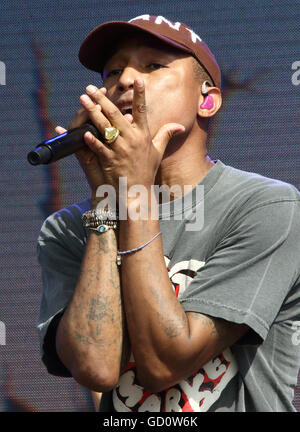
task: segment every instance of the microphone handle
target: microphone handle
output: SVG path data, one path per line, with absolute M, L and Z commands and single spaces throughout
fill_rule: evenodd
M 88 131 L 92 133 L 96 138 L 101 139 L 101 135 L 95 126 L 89 122 L 79 127 L 71 129 L 64 133 L 56 136 L 39 144 L 33 151 L 29 152 L 27 156 L 28 162 L 32 165 L 49 164 L 74 153 L 85 145 L 83 139 L 84 133 Z

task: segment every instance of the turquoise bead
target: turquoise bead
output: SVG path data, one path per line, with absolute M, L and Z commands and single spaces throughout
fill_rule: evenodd
M 99 225 L 101 226 L 98 226 L 97 230 L 101 233 L 106 232 L 108 229 L 108 227 L 104 225 Z

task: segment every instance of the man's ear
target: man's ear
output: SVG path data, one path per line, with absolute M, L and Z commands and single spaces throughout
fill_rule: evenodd
M 208 118 L 214 116 L 220 108 L 222 104 L 222 97 L 220 89 L 216 87 L 211 87 L 205 86 L 205 81 L 202 86 L 202 90 L 200 96 L 198 104 L 199 105 L 198 110 L 198 115 L 201 117 Z

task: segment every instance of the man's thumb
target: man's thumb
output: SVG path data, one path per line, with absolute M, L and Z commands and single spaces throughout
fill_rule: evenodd
M 185 131 L 185 127 L 183 125 L 176 123 L 168 123 L 161 127 L 155 136 L 153 140 L 153 143 L 159 152 L 164 153 L 168 143 L 172 137 L 176 135 Z

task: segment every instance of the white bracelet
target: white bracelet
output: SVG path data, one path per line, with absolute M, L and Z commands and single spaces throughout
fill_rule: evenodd
M 129 254 L 140 250 L 142 249 L 150 243 L 157 237 L 161 234 L 161 231 L 154 236 L 154 237 L 144 244 L 136 248 L 130 250 L 124 251 L 117 251 L 117 264 L 120 265 L 121 263 L 121 255 Z

